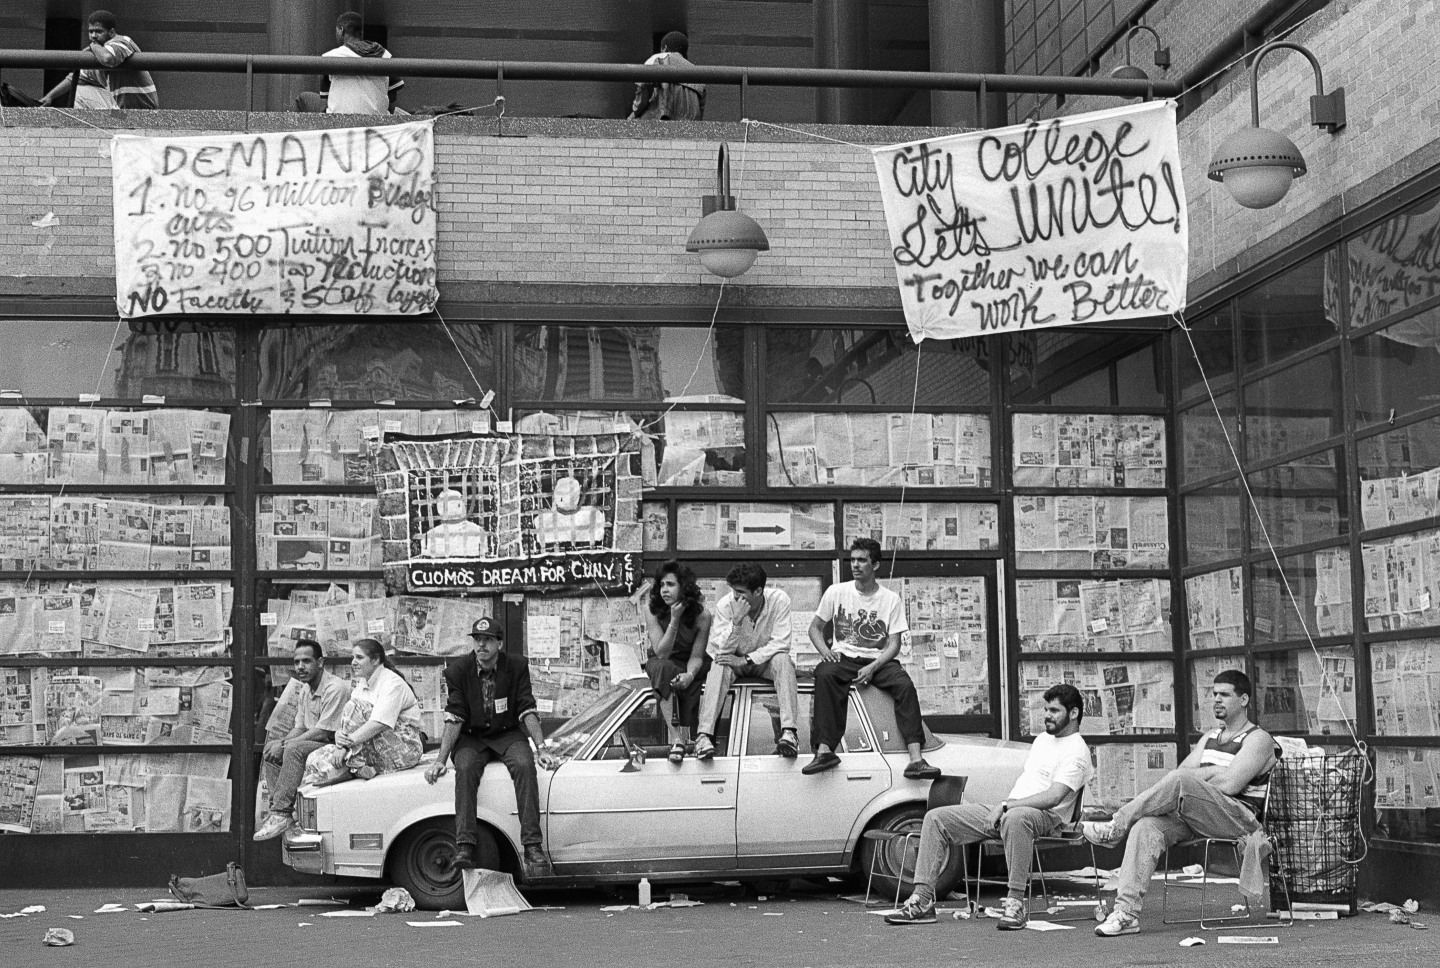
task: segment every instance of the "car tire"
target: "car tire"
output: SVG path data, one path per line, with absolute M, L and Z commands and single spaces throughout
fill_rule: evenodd
M 869 880 L 870 870 L 874 869 L 874 882 L 871 889 L 879 894 L 892 897 L 898 892 L 902 900 L 913 891 L 913 865 L 918 849 L 917 841 L 912 838 L 907 851 L 903 838 L 885 839 L 861 839 L 859 876 Z M 893 833 L 919 833 L 926 810 L 925 803 L 911 803 L 881 814 L 866 830 Z M 959 852 L 952 852 L 940 874 L 936 886 L 937 896 L 944 897 L 960 877 L 963 861 Z
M 453 866 L 455 853 L 454 822 L 451 818 L 430 818 L 409 828 L 398 838 L 389 860 L 391 882 L 409 891 L 419 910 L 463 910 L 465 906 L 463 879 L 461 872 Z M 477 831 L 476 862 L 478 867 L 494 870 L 500 869 L 500 855 L 494 837 L 482 827 Z

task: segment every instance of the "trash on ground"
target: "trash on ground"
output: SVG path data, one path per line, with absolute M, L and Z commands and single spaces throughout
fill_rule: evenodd
M 383 893 L 380 903 L 376 905 L 375 909 L 378 913 L 401 912 L 409 912 L 415 910 L 415 903 L 408 891 L 403 888 L 391 887 Z
M 195 904 L 171 900 L 157 900 L 135 904 L 136 911 L 150 913 L 156 913 L 195 909 Z
M 1027 930 L 1041 931 L 1042 932 L 1060 930 L 1073 930 L 1073 925 L 1058 924 L 1049 921 L 1031 918 L 1027 921 L 1025 926 Z
M 53 946 L 68 946 L 74 944 L 75 938 L 73 934 L 70 930 L 61 928 L 50 928 L 46 932 L 42 940 L 44 945 Z
M 512 915 L 531 909 L 531 905 L 518 890 L 511 875 L 507 873 L 483 869 L 465 869 L 463 873 L 465 897 L 468 912 L 483 917 Z
M 330 918 L 351 917 L 373 917 L 375 913 L 373 910 L 348 910 L 324 912 L 318 916 Z
M 42 913 L 46 912 L 46 907 L 43 905 L 31 905 L 21 909 L 18 913 L 26 915 Z
M 1216 939 L 1219 944 L 1259 945 L 1274 944 L 1278 945 L 1279 941 L 1278 936 L 1221 936 Z
M 1190 947 L 1204 945 L 1207 943 L 1201 938 L 1191 936 L 1193 937 L 1188 937 L 1179 942 L 1179 945 L 1183 947 Z
M 303 898 L 294 902 L 294 906 L 345 906 L 348 902 L 331 897 L 322 899 L 316 898 Z
M 274 904 L 256 905 L 252 905 L 250 909 L 253 910 L 272 910 L 284 908 L 289 905 L 276 903 Z
M 1411 921 L 1410 925 L 1413 929 L 1420 930 L 1428 930 L 1428 925 L 1424 923 Z
M 441 926 L 445 927 L 454 926 L 460 926 L 461 922 L 454 920 L 433 920 L 431 921 L 406 921 L 407 925 L 414 927 L 436 927 Z
M 107 902 L 92 913 L 98 914 L 123 913 L 128 913 L 128 908 L 119 904 Z
M 72 915 L 74 914 L 66 916 L 71 919 L 78 920 L 84 920 L 84 917 L 80 915 Z
M 1398 911 L 1410 914 L 1417 913 L 1420 909 L 1420 903 L 1413 899 L 1407 899 L 1402 906 L 1389 902 L 1367 902 L 1360 905 L 1360 910 L 1370 913 L 1388 913 Z
M 763 912 L 763 916 L 784 916 L 784 912 Z
M 1390 922 L 1396 924 L 1408 924 L 1412 922 L 1411 916 L 1406 912 L 1398 909 L 1390 911 L 1389 918 Z
M 1202 864 L 1191 864 L 1183 867 L 1181 873 L 1192 876 L 1202 876 L 1206 873 Z
M 1244 912 L 1248 910 L 1247 905 L 1240 903 L 1232 904 L 1231 909 L 1232 914 L 1236 914 Z
M 622 904 L 620 905 L 616 905 L 602 906 L 599 910 L 602 912 L 619 912 L 629 910 L 635 905 Z
M 313 922 L 300 922 L 296 925 L 299 927 L 313 926 Z

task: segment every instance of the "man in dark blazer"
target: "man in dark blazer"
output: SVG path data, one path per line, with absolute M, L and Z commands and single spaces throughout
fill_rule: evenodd
M 456 772 L 455 789 L 457 868 L 476 867 L 477 787 L 488 761 L 499 757 L 512 777 L 521 828 L 526 880 L 550 875 L 552 871 L 542 844 L 536 762 L 550 770 L 559 765 L 553 756 L 541 748 L 544 740 L 526 660 L 503 652 L 503 633 L 495 620 L 487 616 L 475 622 L 470 633 L 475 645 L 472 652 L 448 664 L 444 673 L 448 691 L 444 729 L 436 762 L 424 774 L 431 785 L 445 773 L 452 756 Z M 530 740 L 539 754 L 532 754 Z

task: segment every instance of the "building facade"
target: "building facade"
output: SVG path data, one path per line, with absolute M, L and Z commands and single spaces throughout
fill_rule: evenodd
M 712 592 L 734 560 L 761 560 L 805 613 L 843 572 L 836 560 L 857 533 L 882 539 L 914 630 L 905 657 L 935 727 L 1024 738 L 1037 729 L 1035 696 L 1061 677 L 1082 685 L 1100 775 L 1086 802 L 1119 804 L 1172 766 L 1209 720 L 1202 701 L 1215 668 L 1242 664 L 1257 679 L 1261 723 L 1333 749 L 1364 740 L 1377 756 L 1367 885 L 1407 884 L 1434 865 L 1438 662 L 1440 568 L 1430 570 L 1440 409 L 1430 397 L 1437 148 L 1422 118 L 1435 116 L 1436 82 L 1419 66 L 1437 38 L 1434 18 L 1365 0 L 1309 10 L 1289 38 L 1310 46 L 1349 101 L 1350 126 L 1333 137 L 1305 124 L 1309 71 L 1299 56 L 1266 59 L 1261 117 L 1298 143 L 1311 169 L 1273 210 L 1248 212 L 1203 175 L 1216 143 L 1246 120 L 1249 80 L 1233 70 L 1182 98 L 1181 146 L 1191 225 L 1189 333 L 1168 319 L 917 345 L 904 332 L 868 146 L 924 138 L 942 129 L 833 126 L 821 141 L 789 126 L 814 120 L 932 121 L 955 107 L 938 96 L 887 111 L 794 88 L 751 98 L 747 114 L 785 127 L 739 124 L 737 92 L 716 88 L 710 122 L 664 125 L 508 119 L 506 139 L 483 117 L 437 121 L 440 312 L 421 319 L 203 317 L 134 325 L 116 320 L 109 145 L 112 134 L 289 129 L 329 124 L 317 116 L 184 111 L 198 88 L 171 74 L 159 112 L 85 118 L 11 109 L 0 139 L 12 188 L 0 201 L 0 420 L 0 562 L 3 729 L 0 864 L 38 882 L 144 882 L 179 865 L 211 869 L 239 855 L 258 877 L 282 877 L 275 846 L 250 844 L 264 712 L 284 681 L 288 638 L 305 629 L 389 634 L 434 716 L 441 658 L 404 647 L 403 603 L 386 603 L 371 549 L 376 501 L 363 457 L 379 429 L 468 430 L 480 423 L 559 432 L 625 427 L 646 434 L 645 561 L 689 560 Z M 1207 66 L 1230 34 L 1208 6 L 1037 1 L 994 8 L 1012 70 L 1105 73 L 1125 56 L 1114 37 L 1139 13 L 1174 50 L 1173 75 Z M 469 596 L 456 606 L 497 615 L 513 648 L 535 655 L 551 718 L 573 710 L 605 682 L 615 631 L 587 614 L 585 599 Z M 876 20 L 903 25 L 936 65 L 942 4 L 751 4 L 797 22 L 708 63 L 781 63 L 777 37 L 795 37 L 795 62 L 844 66 L 878 66 Z M 741 207 L 765 227 L 772 247 L 744 277 L 720 287 L 683 248 L 726 141 Z M 400 56 L 409 30 L 437 56 L 468 56 L 531 5 L 495 4 L 494 21 L 460 28 L 434 3 L 428 35 L 386 9 L 387 44 Z M 555 82 L 523 114 L 619 116 L 628 88 Z M 641 60 L 656 30 L 698 27 L 724 4 L 660 4 L 640 37 L 570 58 Z M 229 33 L 271 51 L 275 30 L 309 31 L 294 53 L 328 47 L 326 16 Z M 1011 120 L 1090 110 L 1111 101 L 1040 99 L 1007 104 Z M 600 5 L 559 44 L 615 29 Z M 1246 24 L 1275 5 L 1233 3 L 1224 22 Z M 195 36 L 177 30 L 158 46 L 203 51 Z M 79 705 L 99 711 L 90 724 L 50 714 Z M 294 95 L 278 79 L 264 88 L 277 109 Z M 565 59 L 543 43 L 523 59 Z

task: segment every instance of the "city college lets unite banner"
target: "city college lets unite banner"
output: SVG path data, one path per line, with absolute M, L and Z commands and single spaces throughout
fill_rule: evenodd
M 1171 314 L 1185 308 L 1188 232 L 1173 103 L 1156 102 L 1065 118 L 873 149 L 901 296 L 912 339 L 944 339 Z
M 437 303 L 433 121 L 396 125 L 317 131 L 218 134 L 179 138 L 115 137 L 111 143 L 118 310 L 123 317 L 186 314 L 424 314 Z

